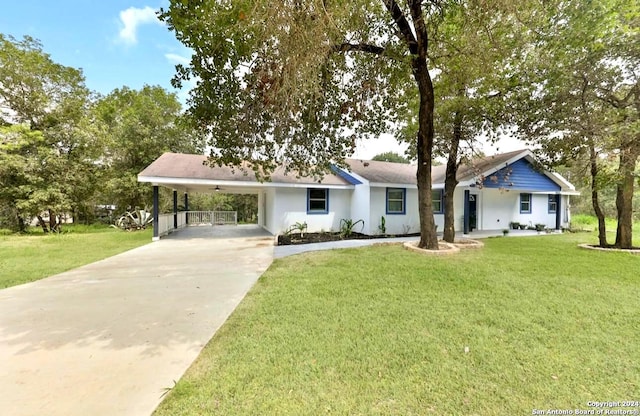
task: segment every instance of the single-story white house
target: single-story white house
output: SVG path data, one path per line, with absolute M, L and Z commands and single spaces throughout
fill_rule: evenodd
M 336 167 L 320 181 L 307 177 L 298 177 L 293 173 L 285 174 L 283 169 L 276 169 L 269 182 L 259 182 L 251 171 L 226 167 L 210 167 L 205 164 L 206 156 L 200 155 L 165 153 L 139 174 L 138 181 L 152 184 L 154 188 L 154 218 L 158 218 L 158 187 L 163 186 L 174 190 L 174 226 L 178 229 L 177 194 L 183 192 L 185 209 L 188 210 L 188 194 L 195 192 L 216 192 L 258 194 L 258 224 L 274 235 L 287 231 L 297 222 L 307 222 L 307 232 L 338 231 L 341 219 L 364 220 L 364 227 L 353 230 L 371 235 L 380 233 L 383 216 L 387 235 L 419 232 L 418 199 L 415 165 L 375 161 L 347 159 L 347 168 Z M 512 221 L 527 225 L 544 224 L 547 228 L 558 229 L 568 227 L 570 220 L 570 195 L 577 195 L 576 188 L 558 173 L 537 169 L 533 153 L 527 149 L 480 158 L 458 168 L 458 185 L 454 193 L 455 231 L 469 234 L 476 230 L 499 230 L 507 228 Z M 443 193 L 445 169 L 443 165 L 433 167 L 433 205 L 435 222 L 442 231 L 444 223 Z M 154 239 L 159 237 L 158 231 L 154 229 Z

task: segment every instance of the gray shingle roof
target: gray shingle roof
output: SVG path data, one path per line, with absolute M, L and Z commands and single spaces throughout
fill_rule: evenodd
M 205 164 L 207 157 L 203 155 L 164 153 L 138 175 L 142 177 L 175 178 L 194 179 L 220 181 L 253 182 L 258 182 L 252 169 L 246 164 L 240 168 L 233 169 L 227 166 L 210 166 Z M 345 179 L 333 174 L 326 174 L 323 179 L 319 182 L 310 177 L 296 177 L 295 171 L 285 174 L 285 168 L 278 168 L 271 174 L 271 181 L 277 183 L 306 184 L 345 185 L 350 185 Z
M 258 182 L 251 168 L 246 164 L 241 168 L 233 168 L 226 166 L 217 166 L 211 167 L 205 163 L 208 157 L 202 155 L 165 153 L 141 172 L 138 176 L 150 178 L 177 178 L 222 181 Z M 346 163 L 350 171 L 373 183 L 416 184 L 416 165 L 388 162 L 353 159 L 346 159 Z M 515 156 L 526 150 L 520 150 L 476 159 L 459 167 L 457 177 L 460 182 L 469 180 L 492 169 L 498 169 Z M 341 185 L 349 185 L 348 181 L 337 175 L 329 173 L 319 182 L 310 177 L 297 177 L 295 172 L 290 172 L 286 174 L 284 168 L 278 168 L 271 174 L 271 181 L 276 183 Z M 440 165 L 432 167 L 432 184 L 444 184 L 446 166 Z
M 385 162 L 353 159 L 347 159 L 347 163 L 351 171 L 363 177 L 371 182 L 378 183 L 416 184 L 416 165 L 412 165 L 400 163 Z M 484 173 L 493 168 L 497 169 L 513 157 L 521 153 L 525 152 L 525 149 L 511 152 L 474 159 L 469 163 L 460 166 L 457 173 L 457 179 L 461 182 L 470 180 L 475 176 Z M 432 167 L 432 184 L 444 184 L 446 171 L 446 165 L 440 165 Z
M 347 159 L 346 162 L 351 171 L 371 182 L 378 183 L 416 184 L 416 166 L 408 164 L 367 160 Z

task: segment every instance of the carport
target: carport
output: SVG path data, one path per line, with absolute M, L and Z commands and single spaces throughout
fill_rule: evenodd
M 206 157 L 199 155 L 178 155 L 166 152 L 138 175 L 138 182 L 149 183 L 153 186 L 153 238 L 154 242 L 180 229 L 180 238 L 199 237 L 215 238 L 219 236 L 234 237 L 272 235 L 265 229 L 265 195 L 264 184 L 260 183 L 248 168 L 244 171 L 223 166 L 212 168 L 204 163 Z M 195 193 L 255 194 L 258 198 L 257 226 L 238 226 L 237 213 L 233 211 L 190 211 L 189 206 L 189 195 Z M 160 201 L 160 187 L 172 189 L 173 207 L 172 213 L 164 214 L 159 213 Z M 179 210 L 179 199 L 182 199 L 184 210 Z

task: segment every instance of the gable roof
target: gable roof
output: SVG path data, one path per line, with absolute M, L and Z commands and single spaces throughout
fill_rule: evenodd
M 459 182 L 465 182 L 473 179 L 477 176 L 483 175 L 486 176 L 490 173 L 499 169 L 509 163 L 511 163 L 530 153 L 529 150 L 524 149 L 505 153 L 482 157 L 474 159 L 469 163 L 460 166 L 457 173 L 457 178 Z M 437 181 L 444 183 L 444 181 L 446 166 L 442 166 L 442 179 Z M 434 183 L 436 178 L 434 177 Z
M 302 177 L 293 172 L 286 173 L 283 167 L 277 168 L 271 175 L 269 182 L 260 183 L 247 163 L 234 169 L 228 166 L 210 166 L 206 164 L 207 156 L 190 154 L 164 153 L 138 175 L 138 181 L 164 185 L 178 185 L 186 187 L 199 186 L 203 187 L 230 184 L 255 187 L 274 186 L 319 186 L 343 188 L 352 188 L 362 183 L 358 178 L 362 178 L 372 184 L 383 186 L 389 184 L 417 186 L 416 165 L 400 163 L 353 159 L 345 159 L 347 169 L 334 168 L 319 181 L 311 177 Z M 535 164 L 535 157 L 531 151 L 525 149 L 479 158 L 458 167 L 457 178 L 460 186 L 473 186 L 505 168 L 509 168 L 524 158 L 528 163 L 530 172 L 534 170 L 531 165 Z M 560 175 L 552 172 L 536 170 L 534 174 L 545 176 L 541 180 L 552 182 L 563 190 L 576 190 L 573 186 Z M 441 188 L 444 184 L 446 169 L 445 164 L 432 167 L 432 182 L 435 188 Z M 487 187 L 494 187 L 487 183 Z
M 351 171 L 371 182 L 376 183 L 417 184 L 416 173 L 416 165 L 400 163 L 375 161 L 369 160 L 347 159 L 346 161 Z M 457 178 L 459 182 L 469 181 L 480 175 L 487 173 L 489 171 L 498 169 L 515 157 L 519 155 L 528 153 L 528 150 L 519 150 L 511 152 L 478 158 L 469 163 L 459 166 L 457 173 Z M 433 184 L 444 184 L 446 173 L 446 165 L 432 166 L 432 180 Z

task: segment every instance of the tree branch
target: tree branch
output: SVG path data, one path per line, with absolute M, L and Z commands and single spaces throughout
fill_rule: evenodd
M 384 3 L 398 27 L 402 36 L 407 44 L 408 47 L 411 54 L 414 55 L 418 54 L 418 44 L 410 25 L 405 16 L 403 12 L 395 0 L 384 0 Z
M 374 45 L 366 44 L 359 44 L 343 43 L 339 45 L 334 45 L 332 48 L 332 52 L 352 52 L 352 51 L 369 53 L 377 55 L 381 55 L 385 52 L 385 48 Z

